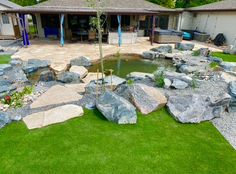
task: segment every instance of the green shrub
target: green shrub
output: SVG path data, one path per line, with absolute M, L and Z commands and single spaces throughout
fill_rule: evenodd
M 163 88 L 165 84 L 164 80 L 165 78 L 164 73 L 164 69 L 162 69 L 158 70 L 155 74 L 154 72 L 154 78 L 155 82 L 158 87 Z
M 192 56 L 200 56 L 200 50 L 195 50 L 194 52 L 193 50 Z

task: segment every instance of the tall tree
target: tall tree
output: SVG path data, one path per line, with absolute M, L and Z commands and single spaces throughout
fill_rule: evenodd
M 207 4 L 219 1 L 221 0 L 177 0 L 176 3 L 176 7 L 178 8 L 182 8 L 193 7 Z
M 163 6 L 171 8 L 175 8 L 175 6 L 176 0 L 149 0 L 149 1 Z
M 10 0 L 13 2 L 22 6 L 29 6 L 37 4 L 37 1 L 38 0 Z M 39 0 L 38 2 L 42 2 L 47 0 Z

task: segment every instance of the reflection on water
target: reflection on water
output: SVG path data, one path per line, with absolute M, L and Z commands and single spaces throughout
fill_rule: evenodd
M 122 55 L 118 56 L 112 56 L 108 58 L 104 61 L 104 66 L 106 70 L 110 70 L 111 69 L 113 70 L 113 74 L 124 78 L 125 77 L 130 73 L 133 72 L 139 72 L 152 73 L 158 69 L 158 67 L 164 67 L 169 70 L 175 71 L 175 66 L 174 68 L 172 60 L 164 59 L 158 59 L 154 61 L 152 61 L 141 59 L 141 56 L 133 55 Z M 89 68 L 89 72 L 97 72 L 97 70 L 98 68 L 100 72 L 101 70 L 100 65 L 100 61 Z

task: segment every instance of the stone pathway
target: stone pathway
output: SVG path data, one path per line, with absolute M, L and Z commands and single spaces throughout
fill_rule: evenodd
M 54 105 L 66 103 L 77 101 L 81 99 L 83 97 L 76 92 L 75 91 L 60 85 L 56 85 L 56 86 L 51 87 L 48 91 L 41 95 L 37 100 L 33 102 L 30 106 L 32 109 L 44 107 L 52 105 Z
M 82 107 L 75 105 L 65 105 L 63 106 L 57 107 L 53 109 L 46 111 L 36 113 L 29 115 L 24 118 L 23 119 L 24 123 L 27 125 L 28 129 L 32 129 L 41 128 L 50 125 L 63 122 L 73 118 L 82 116 L 84 114 L 83 109 Z

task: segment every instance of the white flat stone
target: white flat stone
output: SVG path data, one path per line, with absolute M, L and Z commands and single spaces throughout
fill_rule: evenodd
M 86 77 L 81 80 L 86 84 L 87 84 L 94 80 L 97 80 L 97 75 L 99 80 L 100 79 L 102 78 L 102 73 L 90 72 L 89 72 Z M 105 75 L 104 76 L 105 78 Z
M 83 109 L 81 106 L 73 105 L 64 105 L 47 111 L 36 113 L 29 115 L 22 119 L 28 128 L 28 129 L 32 129 L 41 128 L 50 125 L 58 123 L 61 123 L 73 118 L 82 116 L 84 114 Z
M 78 74 L 79 74 L 80 78 L 81 79 L 82 79 L 88 74 L 88 70 L 83 66 L 73 66 L 70 68 L 70 72 L 72 72 Z
M 40 96 L 37 100 L 32 103 L 30 107 L 33 108 L 31 109 L 38 108 L 53 105 L 67 103 L 77 101 L 81 99 L 83 97 L 73 90 L 60 85 L 57 85 L 50 88 L 50 89 Z
M 55 73 L 58 74 L 66 71 L 68 67 L 68 64 L 66 63 L 52 63 L 50 67 L 52 68 L 52 71 L 53 69 Z
M 78 84 L 66 84 L 65 87 L 70 89 L 78 93 L 84 93 L 85 91 L 85 86 L 88 84 L 82 83 Z

